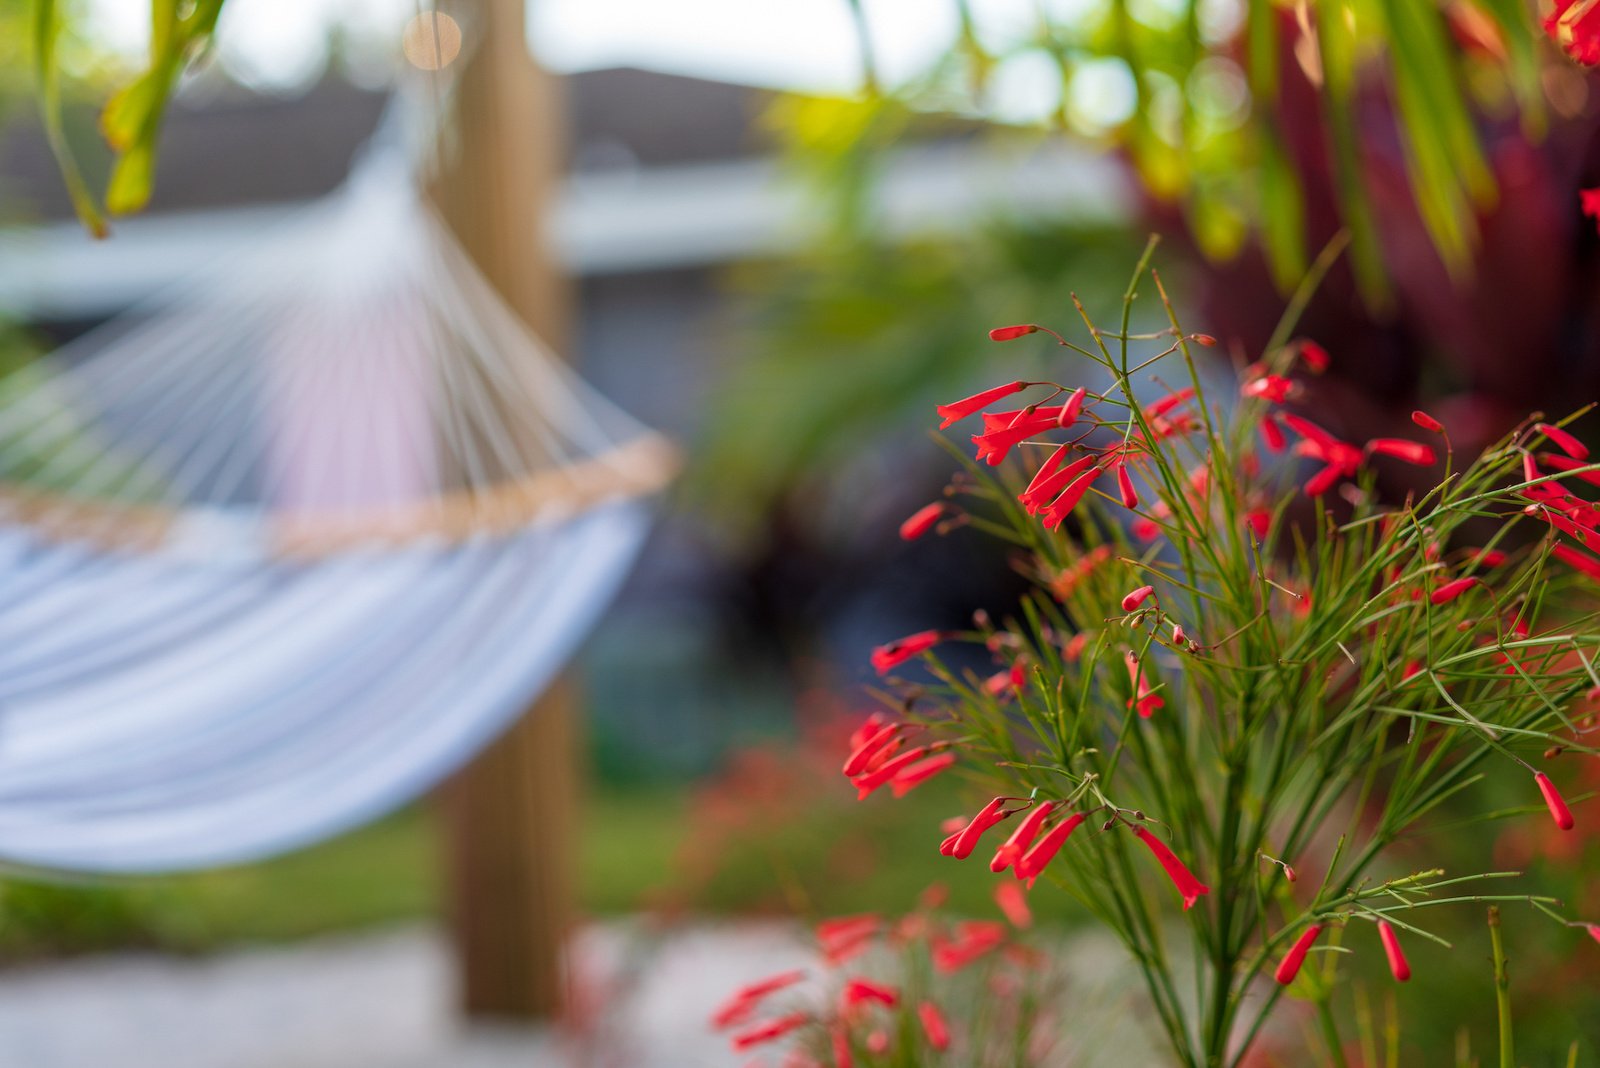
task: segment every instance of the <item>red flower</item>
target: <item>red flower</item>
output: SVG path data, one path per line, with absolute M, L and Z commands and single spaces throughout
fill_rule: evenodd
M 1093 483 L 1103 471 L 1097 467 L 1091 467 L 1069 485 L 1044 513 L 1043 524 L 1046 529 L 1056 529 L 1077 505 Z
M 1563 544 L 1555 544 L 1551 550 L 1552 555 L 1592 578 L 1600 579 L 1600 560 L 1593 555 L 1581 552 Z
M 1580 207 L 1583 215 L 1600 221 L 1600 188 L 1592 188 L 1579 190 L 1580 202 Z
M 1070 427 L 1076 422 L 1087 394 L 1085 387 L 1079 387 L 1069 396 L 1067 401 L 1061 406 L 1061 411 L 1057 420 L 1057 425 L 1061 427 Z
M 1277 453 L 1282 452 L 1287 443 L 1282 429 L 1276 417 L 1270 413 L 1263 415 L 1260 425 L 1260 429 L 1267 448 L 1270 452 Z
M 948 1026 L 941 1012 L 932 1002 L 924 1001 L 918 1005 L 917 1013 L 927 1039 L 934 1050 L 943 1052 L 949 1048 L 950 1040 Z
M 1016 861 L 1013 870 L 1018 879 L 1026 880 L 1030 888 L 1044 869 L 1059 851 L 1071 835 L 1087 819 L 1082 813 L 1074 813 L 1051 830 L 1035 845 Z
M 923 507 L 906 519 L 899 527 L 899 536 L 905 540 L 914 540 L 922 536 L 935 526 L 947 509 L 945 502 L 934 502 Z
M 1456 579 L 1446 583 L 1434 590 L 1430 596 L 1430 603 L 1437 606 L 1449 603 L 1473 586 L 1479 584 L 1479 580 L 1472 577 L 1465 577 Z
M 1007 931 L 999 922 L 985 921 L 965 921 L 957 926 L 957 940 L 953 942 L 941 942 L 933 946 L 933 962 L 936 970 L 942 973 L 952 973 L 958 971 L 997 948 L 1006 940 Z
M 915 747 L 880 763 L 869 759 L 870 770 L 853 778 L 852 783 L 858 788 L 858 800 L 864 799 L 872 793 L 924 758 L 946 747 L 948 743 L 936 743 L 932 745 Z
M 1035 806 L 1018 825 L 1008 839 L 998 848 L 990 866 L 992 871 L 997 873 L 1018 860 L 1031 844 L 1056 806 L 1056 802 L 1045 802 Z
M 1025 891 L 1015 882 L 1002 882 L 996 885 L 994 895 L 996 903 L 1011 924 L 1018 929 L 1030 927 L 1032 923 L 1032 914 L 1027 904 Z
M 806 971 L 797 969 L 780 973 L 738 988 L 716 1011 L 711 1018 L 711 1027 L 720 1030 L 742 1022 L 752 1014 L 762 1000 L 771 994 L 800 982 L 806 977 Z
M 1007 799 L 1003 797 L 996 797 L 987 804 L 954 838 L 949 855 L 962 859 L 969 857 L 981 837 L 987 830 L 1008 817 L 1011 813 L 1006 810 Z
M 1570 810 L 1557 789 L 1545 773 L 1538 771 L 1535 775 L 1535 780 L 1542 794 L 1553 819 L 1559 829 L 1566 831 L 1573 828 L 1574 820 Z
M 862 739 L 849 755 L 843 767 L 843 774 L 849 777 L 854 777 L 868 770 L 869 763 L 874 756 L 896 739 L 906 725 L 898 723 L 890 723 L 876 728 Z
M 1135 827 L 1135 833 L 1149 848 L 1183 898 L 1183 906 L 1186 911 L 1194 905 L 1199 896 L 1209 894 L 1209 887 L 1201 883 L 1166 844 L 1152 834 L 1144 827 Z
M 972 414 L 1002 398 L 1026 389 L 1029 384 L 1020 380 L 1009 383 L 986 390 L 950 404 L 936 407 L 936 412 L 945 419 L 940 425 L 940 429 L 946 429 L 955 422 Z
M 852 978 L 845 985 L 841 993 L 841 1004 L 847 1007 L 852 1007 L 868 1001 L 876 1001 L 887 1007 L 893 1007 L 898 1003 L 899 995 L 895 988 L 860 978 Z
M 1132 651 L 1126 651 L 1124 655 L 1131 686 L 1136 683 L 1137 695 L 1128 701 L 1128 707 L 1134 707 L 1137 703 L 1137 711 L 1141 718 L 1150 718 L 1154 712 L 1164 707 L 1164 700 L 1160 694 L 1151 692 L 1153 688 L 1149 674 Z
M 1545 32 L 1572 58 L 1581 64 L 1590 65 L 1600 63 L 1600 5 L 1590 0 L 1555 0 L 1554 12 L 1543 21 Z
M 916 633 L 875 648 L 871 655 L 871 664 L 879 674 L 884 674 L 901 664 L 928 650 L 943 640 L 946 636 L 941 632 L 934 629 Z
M 1040 328 L 1034 324 L 1021 324 L 990 329 L 989 336 L 992 341 L 1001 342 L 1016 339 L 1037 332 Z
M 1246 381 L 1241 387 L 1241 395 L 1247 397 L 1263 398 L 1272 403 L 1283 404 L 1294 390 L 1294 382 L 1287 378 L 1273 374 L 1268 374 Z
M 1534 429 L 1543 434 L 1554 444 L 1570 457 L 1578 461 L 1586 460 L 1589 456 L 1589 448 L 1567 431 L 1559 427 L 1542 422 L 1535 424 Z
M 1429 446 L 1405 439 L 1391 438 L 1371 439 L 1367 444 L 1367 451 L 1372 454 L 1387 455 L 1418 466 L 1429 466 L 1435 463 L 1435 454 Z
M 827 963 L 835 965 L 844 963 L 864 951 L 881 928 L 881 918 L 874 914 L 861 914 L 827 920 L 817 925 L 815 932 L 824 959 Z
M 956 757 L 949 753 L 942 753 L 903 767 L 889 782 L 893 797 L 902 797 L 923 782 L 945 770 L 956 762 Z
M 1018 498 L 1030 516 L 1045 509 L 1063 488 L 1096 463 L 1097 457 L 1091 454 L 1083 456 L 1067 465 L 1059 467 L 1059 461 L 1071 446 L 1063 445 L 1050 458 Z
M 1116 468 L 1121 504 L 1130 509 L 1136 508 L 1139 503 L 1139 498 L 1124 464 L 1118 464 Z
M 1246 522 L 1258 542 L 1264 542 L 1270 531 L 1272 514 L 1264 509 L 1255 509 L 1246 514 Z
M 1508 558 L 1506 553 L 1497 549 L 1476 549 L 1468 561 L 1471 565 L 1487 568 L 1498 567 L 1505 563 Z
M 1299 971 L 1309 950 L 1323 929 L 1321 924 L 1311 924 L 1298 938 L 1280 964 L 1275 974 L 1276 981 L 1284 985 L 1291 984 Z
M 810 1016 L 804 1012 L 797 1012 L 757 1025 L 732 1037 L 733 1048 L 737 1051 L 742 1052 L 759 1045 L 776 1040 L 810 1022 Z
M 1397 982 L 1406 982 L 1411 976 L 1411 970 L 1393 927 L 1387 920 L 1378 920 L 1378 931 L 1386 953 L 1391 971 Z
M 1440 422 L 1424 411 L 1414 410 L 1411 414 L 1411 419 L 1416 426 L 1435 433 L 1442 433 L 1444 428 Z
M 1326 371 L 1330 363 L 1329 357 L 1325 349 L 1314 341 L 1302 340 L 1299 347 L 1299 354 L 1301 358 L 1313 373 L 1321 374 Z
M 835 1068 L 855 1068 L 850 1046 L 849 1033 L 846 1027 L 841 1025 L 833 1028 L 830 1036 L 834 1058 Z
M 1154 586 L 1146 585 L 1129 592 L 1122 600 L 1121 605 L 1124 612 L 1132 612 L 1138 609 L 1140 605 L 1154 593 Z

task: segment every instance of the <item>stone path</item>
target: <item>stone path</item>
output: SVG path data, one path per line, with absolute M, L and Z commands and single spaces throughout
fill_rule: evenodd
M 479 1068 L 573 1066 L 588 1068 L 721 1068 L 735 1063 L 721 1041 L 705 1033 L 704 1021 L 723 993 L 754 975 L 804 962 L 805 955 L 786 927 L 746 925 L 689 929 L 650 951 L 647 940 L 613 927 L 586 931 L 578 954 L 590 969 L 624 984 L 607 1005 L 597 989 L 588 990 L 608 1050 L 601 1056 L 544 1032 L 461 1027 L 453 1013 L 454 981 L 448 949 L 438 932 L 419 928 L 188 959 L 141 953 L 95 957 L 0 972 L 0 1068 Z
M 593 1024 L 585 1041 L 545 1031 L 463 1026 L 454 1012 L 455 986 L 452 961 L 441 933 L 418 927 L 192 958 L 133 953 L 79 959 L 0 971 L 0 1068 L 570 1068 L 736 1068 L 743 1063 L 705 1026 L 712 1009 L 730 990 L 752 979 L 810 962 L 794 928 L 776 922 L 688 926 L 657 937 L 638 924 L 606 924 L 583 931 L 575 953 L 580 965 L 580 1000 Z M 1130 1005 L 1121 953 L 1104 939 L 1079 936 L 1066 953 L 1076 975 L 1102 977 L 1093 983 L 1074 983 L 1062 1023 L 1078 1036 L 1067 1062 L 1074 1067 L 1144 1068 L 1160 1062 Z

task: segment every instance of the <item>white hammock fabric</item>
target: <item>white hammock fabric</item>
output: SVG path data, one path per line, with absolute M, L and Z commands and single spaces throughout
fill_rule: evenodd
M 309 843 L 375 818 L 435 785 L 510 724 L 557 672 L 621 581 L 649 525 L 648 495 L 671 475 L 671 450 L 572 376 L 509 313 L 420 198 L 404 166 L 375 156 L 341 192 L 256 250 L 0 381 L 0 859 L 54 870 L 152 872 L 242 862 Z

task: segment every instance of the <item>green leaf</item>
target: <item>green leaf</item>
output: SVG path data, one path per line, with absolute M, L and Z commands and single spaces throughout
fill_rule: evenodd
M 48 142 L 79 220 L 95 238 L 104 238 L 109 231 L 105 220 L 83 177 L 76 159 L 66 139 L 62 122 L 59 76 L 56 49 L 61 27 L 60 13 L 54 0 L 35 0 L 33 31 L 35 55 L 35 73 L 41 118 Z

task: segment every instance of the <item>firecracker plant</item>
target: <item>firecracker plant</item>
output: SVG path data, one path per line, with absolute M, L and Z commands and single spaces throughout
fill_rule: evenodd
M 726 1034 L 735 1053 L 765 1053 L 783 1046 L 782 1068 L 897 1068 L 936 1063 L 960 1064 L 977 1068 L 1035 1068 L 1062 1063 L 1057 1022 L 1065 981 L 1048 956 L 1024 937 L 1033 920 L 1020 887 L 1010 882 L 996 887 L 995 900 L 1003 919 L 953 919 L 942 913 L 943 887 L 930 886 L 912 912 L 899 917 L 869 913 L 831 918 L 814 925 L 816 964 L 758 978 L 731 992 L 712 1014 L 709 1025 Z
M 1013 619 L 912 635 L 873 652 L 894 706 L 859 729 L 843 769 L 860 795 L 901 794 L 954 767 L 980 778 L 995 796 L 944 836 L 939 852 L 1005 879 L 1061 887 L 1112 930 L 1133 957 L 1177 1065 L 1216 1068 L 1241 1064 L 1285 993 L 1313 1001 L 1330 1059 L 1344 1063 L 1333 993 L 1344 953 L 1383 955 L 1398 982 L 1411 977 L 1404 945 L 1428 938 L 1431 909 L 1484 901 L 1541 913 L 1600 939 L 1600 928 L 1562 914 L 1560 903 L 1508 883 L 1517 873 L 1412 870 L 1389 848 L 1458 818 L 1463 807 L 1491 808 L 1485 778 L 1519 781 L 1526 805 L 1483 818 L 1575 820 L 1559 789 L 1565 762 L 1593 759 L 1586 705 L 1600 695 L 1600 624 L 1588 608 L 1600 566 L 1600 509 L 1583 496 L 1600 478 L 1581 441 L 1535 415 L 1469 464 L 1453 454 L 1447 427 L 1419 410 L 1409 436 L 1358 442 L 1340 438 L 1337 413 L 1296 410 L 1299 376 L 1318 373 L 1331 357 L 1312 342 L 1291 340 L 1292 315 L 1226 403 L 1195 363 L 1195 347 L 1216 343 L 1181 327 L 1146 251 L 1126 292 L 1117 329 L 1099 328 L 1079 304 L 1074 332 L 1029 324 L 994 329 L 993 341 L 1048 337 L 1070 352 L 1060 382 L 1011 381 L 938 409 L 945 427 L 963 427 L 976 451 L 945 497 L 905 521 L 907 539 L 968 524 L 1010 542 L 1035 586 Z M 1384 500 L 1376 487 L 1386 464 L 1427 471 L 1432 488 L 1402 501 Z M 957 643 L 977 643 L 996 659 L 992 676 L 952 668 L 944 655 Z M 1138 289 L 1160 298 L 1166 329 L 1129 334 Z M 1168 944 L 1185 930 L 1190 948 Z

